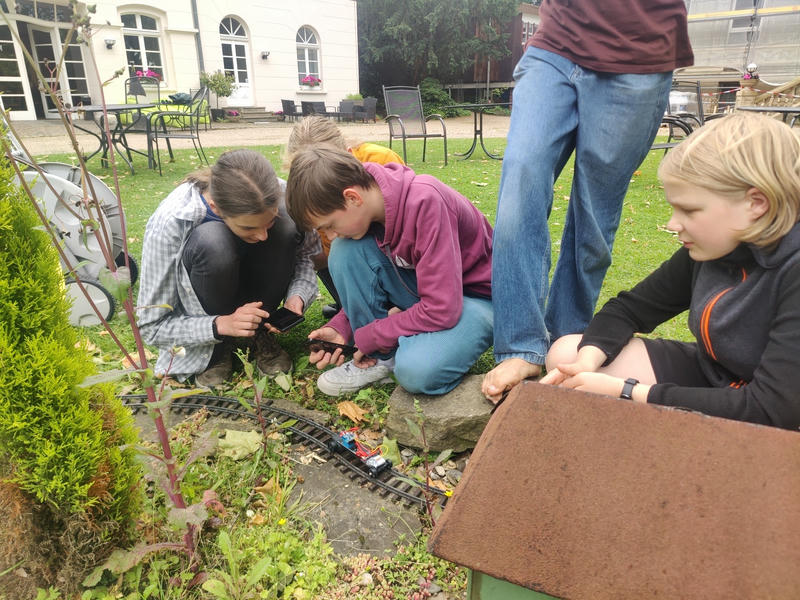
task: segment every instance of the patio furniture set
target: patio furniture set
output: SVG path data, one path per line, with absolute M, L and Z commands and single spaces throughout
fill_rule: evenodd
M 282 99 L 281 101 L 284 118 L 292 121 L 305 116 L 314 115 L 335 118 L 339 121 L 359 121 L 363 122 L 376 121 L 376 113 L 377 99 L 369 96 L 362 101 L 348 100 L 341 100 L 338 107 L 326 106 L 324 102 L 314 101 L 301 101 L 299 108 L 293 100 Z
M 666 141 L 653 144 L 650 149 L 662 149 L 666 151 L 676 146 L 695 130 L 707 122 L 727 115 L 732 109 L 751 112 L 769 113 L 779 115 L 785 123 L 793 126 L 800 121 L 800 105 L 794 106 L 735 106 L 732 102 L 725 110 L 719 111 L 720 101 L 716 103 L 716 112 L 706 113 L 704 106 L 704 98 L 736 93 L 736 89 L 720 89 L 703 92 L 700 81 L 689 81 L 675 80 L 672 85 L 670 96 L 666 111 L 662 118 L 661 126 L 667 128 L 668 136 Z
M 131 77 L 125 81 L 125 104 L 72 106 L 67 112 L 71 115 L 85 114 L 85 121 L 73 118 L 73 124 L 76 128 L 97 138 L 99 147 L 86 158 L 100 154 L 102 165 L 106 165 L 111 145 L 133 173 L 132 152 L 148 157 L 148 168 L 158 167 L 159 173 L 162 174 L 159 140 L 165 140 L 170 159 L 174 158 L 171 140 L 180 139 L 191 140 L 198 157 L 208 164 L 199 136 L 201 125 L 207 128 L 210 120 L 207 87 L 201 87 L 188 94 L 172 94 L 168 100 L 162 101 L 159 80 L 153 77 Z M 144 134 L 147 140 L 146 153 L 132 147 L 128 142 L 128 136 L 134 134 Z M 105 133 L 106 114 L 115 117 L 114 121 L 109 120 L 110 142 Z

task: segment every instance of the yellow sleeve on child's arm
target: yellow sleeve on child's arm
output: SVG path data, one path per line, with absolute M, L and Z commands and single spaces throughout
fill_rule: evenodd
M 391 149 L 372 143 L 363 143 L 358 146 L 351 149 L 351 153 L 361 162 L 372 162 L 380 164 L 394 163 L 405 164 L 401 157 Z

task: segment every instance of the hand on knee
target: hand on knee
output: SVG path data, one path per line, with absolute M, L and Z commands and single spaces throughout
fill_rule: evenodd
M 568 378 L 583 373 L 595 373 L 607 359 L 605 353 L 598 347 L 587 345 L 578 350 L 578 345 L 582 338 L 582 334 L 572 334 L 561 338 L 554 343 L 546 358 L 547 374 L 540 382 L 545 384 L 560 385 Z

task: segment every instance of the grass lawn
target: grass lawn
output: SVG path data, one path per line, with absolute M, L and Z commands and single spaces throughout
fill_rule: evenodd
M 336 568 L 327 562 L 329 549 L 314 525 L 302 516 L 302 510 L 280 503 L 270 508 L 258 529 L 241 517 L 251 504 L 254 475 L 269 467 L 259 479 L 280 481 L 285 490 L 295 485 L 285 458 L 264 455 L 243 463 L 220 460 L 194 463 L 184 483 L 189 502 L 196 502 L 209 484 L 219 492 L 223 503 L 232 510 L 232 521 L 224 523 L 235 548 L 225 561 L 211 536 L 201 543 L 204 565 L 214 577 L 233 572 L 234 557 L 243 569 L 268 553 L 285 552 L 274 560 L 285 562 L 295 584 L 305 569 L 316 569 L 317 583 L 305 582 L 306 588 L 325 589 L 317 598 L 359 598 L 368 599 L 410 597 L 420 591 L 419 578 L 433 577 L 457 594 L 464 592 L 464 573 L 426 553 L 424 535 L 398 548 L 394 556 L 383 559 L 338 559 Z M 680 247 L 665 227 L 670 211 L 655 173 L 663 153 L 651 152 L 632 180 L 624 205 L 612 263 L 602 290 L 600 303 L 638 282 Z M 147 169 L 143 157 L 135 157 L 136 176 L 120 168 L 119 183 L 127 220 L 129 250 L 137 262 L 140 258 L 145 223 L 162 199 L 191 171 L 201 166 L 193 150 L 176 151 L 176 162 L 164 164 L 164 176 Z M 434 141 L 428 150 L 429 162 L 421 163 L 421 142 L 410 142 L 409 163 L 417 172 L 433 175 L 464 194 L 494 223 L 502 162 L 485 158 L 480 150 L 465 162 L 452 156 L 448 167 L 441 163 L 441 146 Z M 353 424 L 339 415 L 335 399 L 320 394 L 314 385 L 318 372 L 308 366 L 304 341 L 308 332 L 324 323 L 320 308 L 330 300 L 322 297 L 308 309 L 305 322 L 279 339 L 295 360 L 293 379 L 287 391 L 271 381 L 265 392 L 267 397 L 285 396 L 304 406 L 328 412 L 338 419 L 333 427 L 348 428 Z M 152 590 L 153 595 L 123 597 L 196 598 L 202 597 L 167 583 L 174 575 L 187 576 L 176 554 L 146 560 L 111 587 L 93 590 L 86 598 L 106 600 L 136 590 Z M 381 430 L 393 384 L 360 391 L 353 399 L 369 413 L 361 428 Z M 570 192 L 572 169 L 571 162 L 555 185 L 555 200 L 549 225 L 553 244 L 553 262 L 557 259 L 560 236 Z M 100 369 L 120 368 L 122 355 L 99 328 L 86 329 Z M 151 490 L 143 526 L 158 539 L 170 538 L 164 523 L 165 501 L 161 492 Z M 367 570 L 384 579 L 390 587 L 353 595 L 349 581 Z M 690 339 L 683 315 L 657 329 L 657 335 L 680 339 Z M 191 451 L 191 419 L 174 435 L 179 461 Z M 235 374 L 228 387 L 216 393 L 252 397 L 252 383 Z M 272 161 L 281 177 L 286 175 L 281 166 L 282 149 L 276 145 L 255 148 Z M 124 319 L 118 315 L 112 323 L 128 349 L 134 349 L 133 338 Z M 90 163 L 91 171 L 114 189 L 112 174 L 95 160 Z M 486 352 L 471 371 L 483 373 L 494 365 L 490 352 Z M 450 140 L 451 152 L 465 152 L 470 140 Z M 493 152 L 503 152 L 505 140 L 492 138 L 486 145 Z M 50 155 L 39 160 L 74 162 L 70 155 Z M 206 151 L 211 163 L 227 148 L 213 148 Z M 139 391 L 131 381 L 120 388 L 124 392 Z
M 634 176 L 625 199 L 613 254 L 613 261 L 605 281 L 598 306 L 620 291 L 632 287 L 672 254 L 679 247 L 675 237 L 664 228 L 670 212 L 655 172 L 663 155 L 661 151 L 652 151 Z M 174 163 L 164 163 L 164 176 L 147 168 L 143 157 L 135 155 L 136 176 L 123 168 L 119 169 L 119 183 L 127 219 L 129 250 L 136 260 L 140 260 L 143 233 L 147 220 L 163 198 L 190 172 L 202 166 L 194 150 L 178 150 Z M 441 143 L 429 143 L 427 163 L 421 161 L 422 141 L 411 141 L 408 145 L 409 164 L 419 173 L 431 174 L 465 195 L 494 223 L 496 212 L 496 202 L 502 162 L 487 158 L 479 149 L 466 161 L 453 156 L 445 167 L 441 159 Z M 320 310 L 330 299 L 320 283 L 322 297 L 309 308 L 305 322 L 279 339 L 295 360 L 294 384 L 288 395 L 307 407 L 325 410 L 336 416 L 335 402 L 318 392 L 313 384 L 318 372 L 306 362 L 305 334 L 325 323 Z M 553 209 L 549 224 L 555 265 L 571 186 L 572 166 L 570 161 L 555 184 Z M 89 330 L 89 337 L 99 350 L 96 360 L 104 368 L 116 368 L 120 365 L 121 355 L 99 328 Z M 375 390 L 367 390 L 358 396 L 374 414 L 376 428 L 381 425 L 385 411 L 385 402 L 394 385 L 389 384 Z M 675 339 L 691 339 L 682 315 L 658 328 L 654 334 Z M 254 147 L 272 162 L 280 176 L 285 177 L 281 146 Z M 472 373 L 485 373 L 495 364 L 489 349 L 471 369 Z M 114 184 L 111 169 L 103 169 L 96 159 L 89 167 L 113 189 Z M 133 349 L 133 340 L 122 317 L 116 316 L 115 322 L 128 346 Z M 486 146 L 494 153 L 503 153 L 505 139 L 489 139 Z M 451 152 L 464 152 L 470 140 L 455 139 L 450 142 Z M 212 165 L 218 156 L 231 147 L 206 149 Z M 74 162 L 68 154 L 46 156 L 48 160 Z M 237 383 L 234 379 L 230 391 L 236 393 Z M 275 387 L 272 392 L 287 395 Z
M 633 177 L 625 200 L 611 265 L 601 292 L 599 306 L 619 291 L 633 286 L 673 253 L 678 247 L 677 241 L 664 227 L 669 217 L 669 208 L 655 173 L 663 152 L 653 150 Z M 143 233 L 147 220 L 159 203 L 187 174 L 201 165 L 193 150 L 178 150 L 175 163 L 164 163 L 164 176 L 146 168 L 143 157 L 135 155 L 136 175 L 131 175 L 124 167 L 119 170 L 119 180 L 127 221 L 130 252 L 136 259 L 140 259 Z M 461 160 L 453 156 L 445 167 L 441 160 L 441 143 L 430 142 L 426 162 L 421 162 L 421 141 L 412 141 L 408 143 L 410 165 L 417 172 L 433 175 L 465 195 L 495 224 L 496 204 L 502 161 L 487 159 L 479 148 L 470 160 Z M 555 183 L 553 211 L 550 220 L 554 265 L 557 258 L 572 179 L 572 161 Z M 295 339 L 302 340 L 306 333 L 322 323 L 320 309 L 324 302 L 317 302 L 310 310 L 306 322 L 283 340 L 297 358 Z M 679 339 L 690 339 L 684 316 L 661 326 L 654 334 Z M 272 162 L 280 176 L 285 177 L 286 173 L 281 164 L 282 148 L 278 146 L 254 147 Z M 89 167 L 113 189 L 111 170 L 100 167 L 99 161 L 93 160 Z M 469 140 L 456 139 L 450 141 L 451 152 L 464 152 L 469 144 Z M 503 152 L 505 139 L 487 139 L 487 147 L 493 152 Z M 487 353 L 473 371 L 484 372 L 490 368 L 493 362 Z M 206 149 L 212 163 L 217 157 L 230 147 Z M 73 162 L 69 155 L 47 155 L 48 160 Z M 101 341 L 102 347 L 112 348 Z

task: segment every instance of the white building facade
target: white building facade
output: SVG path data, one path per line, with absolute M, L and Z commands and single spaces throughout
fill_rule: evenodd
M 164 3 L 99 0 L 92 18 L 92 34 L 90 40 L 63 46 L 72 21 L 68 0 L 0 0 L 4 20 L 0 21 L 0 88 L 3 104 L 13 119 L 53 118 L 51 100 L 42 93 L 31 69 L 25 65 L 23 45 L 47 74 L 47 65 L 64 58 L 65 67 L 58 78 L 58 88 L 70 104 L 97 103 L 101 100 L 101 81 L 113 80 L 102 88 L 107 104 L 124 102 L 124 79 L 137 73 L 151 71 L 161 78 L 162 95 L 198 89 L 201 71 L 212 72 L 221 70 L 233 76 L 237 85 L 232 97 L 220 100 L 220 106 L 262 107 L 269 111 L 281 110 L 281 99 L 322 101 L 327 105 L 335 105 L 347 95 L 359 92 L 356 0 L 295 0 L 289 3 L 278 0 L 170 0 Z M 312 87 L 301 83 L 308 76 L 321 82 Z M 114 72 L 123 68 L 123 75 L 112 80 Z

